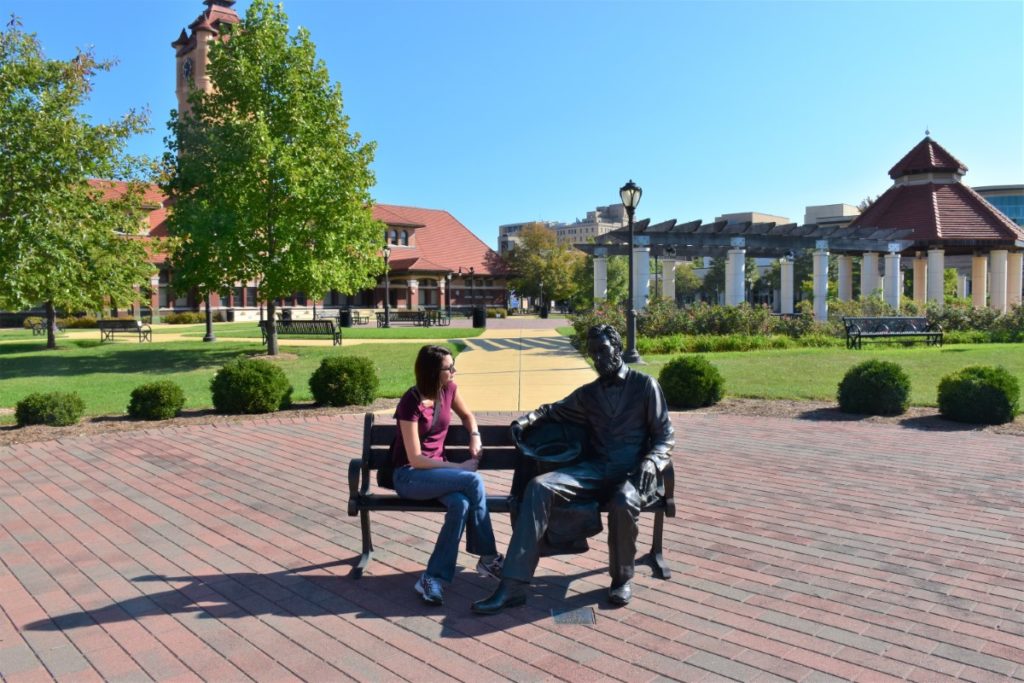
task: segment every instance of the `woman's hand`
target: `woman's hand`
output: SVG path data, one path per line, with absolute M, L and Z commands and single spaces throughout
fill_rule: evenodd
M 458 467 L 463 470 L 474 472 L 478 470 L 479 461 L 477 458 L 473 457 L 462 462 L 458 464 Z
M 476 434 L 477 435 L 471 435 L 469 441 L 469 452 L 473 459 L 479 459 L 482 454 L 482 441 L 480 435 Z

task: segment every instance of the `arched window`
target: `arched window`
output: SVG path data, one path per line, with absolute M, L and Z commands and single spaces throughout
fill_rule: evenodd
M 401 234 L 401 244 L 408 247 L 409 241 L 409 235 L 407 230 L 403 230 Z
M 396 230 L 391 230 L 390 233 L 390 238 L 389 240 L 390 244 L 398 244 L 398 234 Z

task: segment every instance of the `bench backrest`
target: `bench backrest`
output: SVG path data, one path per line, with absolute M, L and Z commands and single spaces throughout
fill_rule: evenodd
M 362 466 L 365 471 L 378 469 L 382 463 L 390 459 L 390 448 L 398 428 L 393 419 L 378 424 L 373 413 L 366 413 L 364 420 L 364 438 L 362 460 Z M 517 457 L 517 451 L 512 441 L 509 428 L 505 425 L 479 425 L 483 447 L 483 454 L 479 469 L 514 469 Z M 470 458 L 468 449 L 469 437 L 468 431 L 461 425 L 451 424 L 445 443 L 445 449 L 449 460 L 460 462 Z
M 329 331 L 333 333 L 336 329 L 334 319 L 321 319 L 319 320 L 291 320 L 277 321 L 277 329 L 281 331 L 296 332 L 294 333 Z M 259 326 L 265 330 L 267 326 L 267 321 L 260 321 Z
M 848 331 L 853 330 L 865 333 L 882 332 L 924 332 L 932 329 L 926 317 L 880 316 L 876 317 L 844 317 L 843 321 Z
M 140 321 L 132 319 L 111 319 L 109 320 L 98 320 L 97 323 L 99 329 L 132 330 L 138 330 L 143 325 Z

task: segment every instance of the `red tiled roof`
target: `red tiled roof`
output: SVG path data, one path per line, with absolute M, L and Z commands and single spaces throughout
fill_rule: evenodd
M 391 245 L 391 271 L 428 272 L 457 271 L 461 268 L 465 272 L 472 266 L 478 275 L 497 275 L 503 273 L 502 263 L 497 254 L 467 228 L 446 211 L 384 204 L 376 204 L 373 208 L 373 217 L 391 226 L 416 228 L 410 246 Z
M 155 237 L 167 237 L 168 233 L 166 224 L 167 214 L 167 199 L 160 189 L 156 184 L 148 184 L 144 190 L 143 195 L 143 205 L 148 212 L 147 221 L 149 227 L 144 236 Z M 128 183 L 123 181 L 89 179 L 89 185 L 102 191 L 104 199 L 121 197 L 126 190 Z
M 894 179 L 907 175 L 934 172 L 956 172 L 962 175 L 968 171 L 967 167 L 931 138 L 927 136 L 912 149 L 898 162 L 889 170 L 889 176 Z
M 907 239 L 918 240 L 1024 240 L 1024 231 L 962 182 L 940 184 L 932 183 L 900 185 L 893 186 L 852 222 L 849 227 L 908 228 L 914 231 Z

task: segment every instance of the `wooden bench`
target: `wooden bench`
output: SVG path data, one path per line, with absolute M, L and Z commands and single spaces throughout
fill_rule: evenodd
M 891 338 L 909 341 L 923 340 L 929 345 L 943 345 L 943 336 L 941 325 L 929 323 L 926 317 L 879 316 L 881 317 L 843 317 L 846 334 L 846 347 L 860 349 L 865 339 L 880 339 Z
M 31 323 L 31 328 L 33 336 L 44 335 L 47 333 L 47 322 L 43 320 L 41 321 Z M 64 326 L 58 322 L 56 324 L 56 328 L 58 332 L 64 332 L 65 330 Z
M 340 345 L 342 341 L 342 336 L 339 328 L 332 319 L 322 319 L 318 320 L 284 320 L 276 322 L 277 335 L 316 335 L 331 336 L 334 345 Z M 267 321 L 259 321 L 263 344 L 267 344 Z
M 136 334 L 140 343 L 144 341 L 152 341 L 152 334 L 150 325 L 145 324 L 140 321 L 132 319 L 112 319 L 108 320 L 98 320 L 97 325 L 101 334 L 101 343 L 107 341 L 113 341 L 116 333 L 129 333 Z
M 376 487 L 375 471 L 390 458 L 390 447 L 398 427 L 392 420 L 384 424 L 376 424 L 374 414 L 366 413 L 364 421 L 362 457 L 350 460 L 348 476 L 349 484 L 348 516 L 360 516 L 362 539 L 362 551 L 360 559 L 352 571 L 352 577 L 359 578 L 372 558 L 373 550 L 370 517 L 370 512 L 446 512 L 443 504 L 437 500 L 412 500 L 403 498 L 393 491 Z M 674 499 L 674 471 L 670 460 L 663 473 L 665 496 L 644 507 L 642 513 L 654 513 L 653 536 L 651 550 L 642 560 L 650 564 L 655 575 L 667 580 L 672 574 L 663 556 L 663 530 L 665 517 L 675 517 L 676 509 Z M 484 447 L 479 471 L 500 470 L 514 470 L 519 455 L 507 425 L 478 425 Z M 452 424 L 445 442 L 446 453 L 450 460 L 460 462 L 469 458 L 468 444 L 469 434 L 463 426 Z M 488 510 L 492 513 L 511 513 L 511 500 L 508 494 L 489 494 L 487 498 Z

